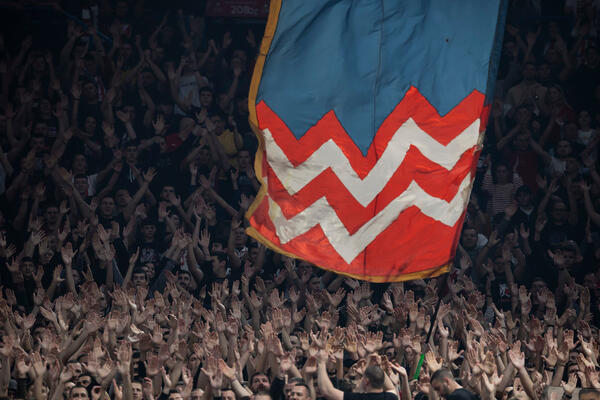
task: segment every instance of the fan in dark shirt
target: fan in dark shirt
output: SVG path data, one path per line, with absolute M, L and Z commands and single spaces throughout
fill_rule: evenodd
M 477 396 L 465 389 L 456 382 L 451 372 L 446 369 L 440 369 L 431 375 L 431 384 L 436 393 L 448 400 L 478 400 Z

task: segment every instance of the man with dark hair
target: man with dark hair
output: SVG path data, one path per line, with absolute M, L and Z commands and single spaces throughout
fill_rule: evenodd
M 288 396 L 288 400 L 307 400 L 311 399 L 310 388 L 303 382 L 296 382 L 294 386 L 291 389 Z
M 446 369 L 440 369 L 431 375 L 431 385 L 432 387 L 438 395 L 448 400 L 476 400 L 477 398 L 474 394 L 468 391 L 456 382 L 451 372 Z M 431 397 L 437 397 L 436 395 Z
M 271 385 L 269 379 L 267 375 L 261 372 L 257 372 L 251 377 L 250 382 L 250 387 L 253 393 L 257 393 L 263 391 L 269 392 Z
M 89 396 L 86 388 L 80 385 L 75 385 L 71 390 L 69 393 L 69 400 L 85 399 L 89 399 Z
M 363 378 L 365 388 L 371 388 L 375 390 L 383 390 L 384 385 L 385 375 L 383 371 L 380 367 L 375 365 L 370 365 L 372 366 L 367 367 L 364 373 Z
M 303 384 L 304 382 L 303 378 L 299 377 L 290 377 L 284 387 L 284 395 L 286 400 L 290 400 L 290 395 L 297 383 L 298 384 Z
M 323 397 L 329 400 L 399 400 L 395 389 L 389 378 L 386 380 L 386 375 L 380 366 L 376 365 L 372 365 L 366 368 L 359 386 L 359 393 L 349 392 L 344 392 L 334 387 L 328 375 L 326 366 L 328 357 L 327 352 L 321 350 L 317 355 L 318 368 L 317 375 L 317 379 L 318 387 Z

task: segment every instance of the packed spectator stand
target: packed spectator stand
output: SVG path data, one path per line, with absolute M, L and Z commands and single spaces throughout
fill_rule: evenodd
M 1 1 L 0 62 L 0 398 L 68 400 L 78 399 L 265 400 L 436 398 L 461 399 L 600 399 L 598 326 L 600 322 L 600 184 L 598 148 L 600 141 L 600 2 L 596 0 L 511 0 L 495 94 L 477 175 L 453 269 L 447 278 L 384 284 L 360 282 L 272 252 L 246 235 L 243 215 L 260 187 L 252 165 L 257 142 L 248 122 L 247 92 L 265 21 L 205 18 L 204 2 L 123 0 L 43 2 Z

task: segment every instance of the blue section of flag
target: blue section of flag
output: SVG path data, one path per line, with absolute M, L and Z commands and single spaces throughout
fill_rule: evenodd
M 345 129 L 361 151 L 366 154 L 378 128 L 399 102 L 410 86 L 415 86 L 443 116 L 475 89 L 486 93 L 490 59 L 494 42 L 501 0 L 282 0 L 277 28 L 268 53 L 256 101 L 264 100 L 299 138 L 327 112 L 333 110 Z

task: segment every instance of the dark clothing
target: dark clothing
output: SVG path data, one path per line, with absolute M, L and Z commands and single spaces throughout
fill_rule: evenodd
M 283 400 L 284 398 L 284 391 L 285 381 L 279 378 L 280 377 L 275 377 L 271 383 L 270 391 L 269 392 L 271 396 L 272 400 Z
M 344 392 L 343 400 L 398 400 L 398 398 L 395 394 L 390 392 L 368 393 L 362 393 Z
M 446 400 L 479 400 L 478 396 L 475 395 L 467 390 L 463 388 L 461 388 L 456 390 L 449 395 L 445 396 Z

